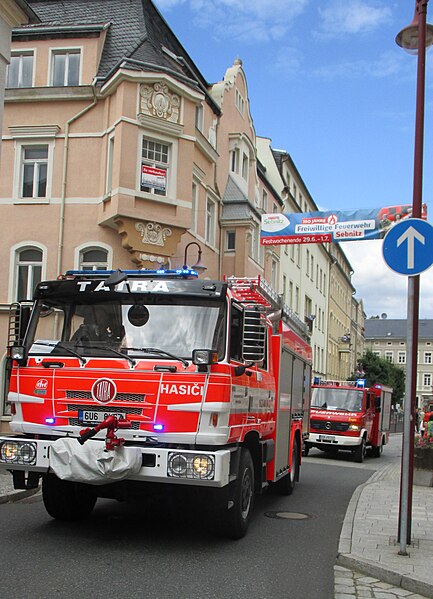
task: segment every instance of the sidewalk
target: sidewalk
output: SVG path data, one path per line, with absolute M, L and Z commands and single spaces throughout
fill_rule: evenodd
M 34 494 L 38 491 L 37 489 L 27 490 L 15 490 L 13 486 L 12 476 L 8 473 L 6 474 L 0 474 L 0 504 L 7 503 L 13 501 L 17 501 L 24 498 L 28 497 Z
M 394 464 L 376 472 L 365 484 L 358 487 L 353 495 L 347 510 L 341 533 L 335 574 L 336 580 L 336 597 L 414 597 L 413 593 L 423 597 L 433 598 L 433 487 L 413 486 L 412 505 L 412 544 L 407 546 L 407 556 L 399 555 L 400 545 L 397 541 L 400 493 L 400 464 Z M 374 579 L 378 584 L 374 587 L 382 590 L 383 594 L 358 594 L 356 586 L 362 586 L 365 593 L 368 585 Z M 348 581 L 347 570 L 351 576 L 351 583 L 345 585 L 344 580 Z M 352 577 L 356 572 L 365 576 Z M 391 585 L 396 588 L 392 593 Z

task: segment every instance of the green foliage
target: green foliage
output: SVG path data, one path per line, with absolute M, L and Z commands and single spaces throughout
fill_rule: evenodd
M 405 390 L 405 374 L 402 369 L 388 361 L 376 355 L 369 349 L 359 361 L 365 373 L 365 379 L 368 387 L 372 386 L 377 383 L 389 386 L 393 388 L 393 404 L 402 400 Z M 352 379 L 358 378 L 354 376 Z

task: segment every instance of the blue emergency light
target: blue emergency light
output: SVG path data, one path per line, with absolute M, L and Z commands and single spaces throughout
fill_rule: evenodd
M 151 276 L 164 277 L 172 277 L 183 278 L 198 277 L 198 272 L 193 269 L 182 268 L 178 269 L 159 269 L 153 270 L 149 269 L 133 270 L 121 270 L 127 277 L 131 276 L 136 277 L 143 276 L 147 277 Z M 65 273 L 65 276 L 81 276 L 92 277 L 104 275 L 108 276 L 113 274 L 118 271 L 112 270 L 70 270 Z
M 365 382 L 367 382 L 363 379 L 357 379 L 357 381 L 356 382 L 358 387 L 365 387 Z
M 164 425 L 162 424 L 154 424 L 153 429 L 156 431 L 162 432 L 164 429 Z

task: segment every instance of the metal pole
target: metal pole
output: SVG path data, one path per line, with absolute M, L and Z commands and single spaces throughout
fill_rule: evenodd
M 408 278 L 407 335 L 407 353 L 409 360 L 406 375 L 406 391 L 404 411 L 404 421 L 400 501 L 399 528 L 400 555 L 407 555 L 406 547 L 411 541 L 413 474 L 414 437 L 416 392 L 418 337 L 419 313 L 419 290 L 420 276 L 416 275 Z M 426 46 L 426 19 L 428 0 L 417 0 L 416 9 L 419 16 L 418 45 L 416 109 L 414 167 L 412 217 L 421 219 L 422 211 L 423 155 L 424 133 L 425 64 Z

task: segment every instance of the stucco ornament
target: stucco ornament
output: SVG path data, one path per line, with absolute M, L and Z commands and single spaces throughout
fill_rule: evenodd
M 166 238 L 171 236 L 172 232 L 170 228 L 161 226 L 160 224 L 153 222 L 141 223 L 143 222 L 139 222 L 135 224 L 135 229 L 139 232 L 142 238 L 142 243 L 145 244 L 155 245 L 163 247 Z
M 156 83 L 152 86 L 143 84 L 140 86 L 141 104 L 141 111 L 145 114 L 159 118 L 175 123 L 179 123 L 180 105 L 180 96 L 170 92 L 169 87 L 163 83 Z

